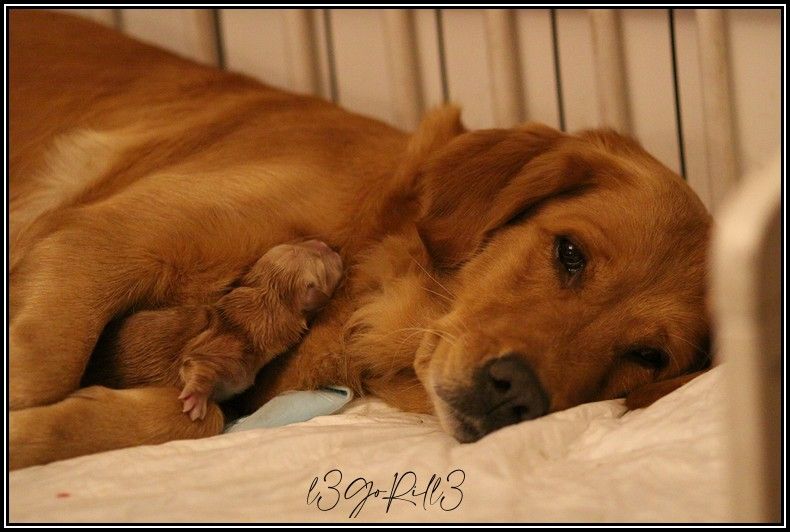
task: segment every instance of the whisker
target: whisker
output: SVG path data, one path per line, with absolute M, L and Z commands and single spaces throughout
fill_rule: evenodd
M 458 332 L 460 334 L 469 333 L 470 331 L 467 325 L 461 320 L 457 319 L 453 319 L 451 322 L 451 326 L 452 324 Z M 461 330 L 461 327 L 463 327 L 463 330 Z
M 451 298 L 445 295 L 429 289 L 430 288 L 422 287 L 423 289 L 424 290 L 437 296 L 449 302 L 453 302 L 455 301 Z
M 412 338 L 417 335 L 424 332 L 422 328 L 416 327 L 412 327 L 408 328 L 408 330 L 412 330 L 413 332 L 400 341 L 399 345 L 402 346 Z M 400 329 L 397 331 L 400 332 L 407 329 Z
M 451 291 L 434 277 L 424 266 L 420 264 L 418 260 L 415 257 L 411 256 L 410 257 L 415 264 L 432 280 L 440 287 L 450 296 L 454 298 L 455 294 Z
M 712 358 L 712 351 L 704 349 L 698 345 L 692 343 L 684 338 L 674 334 L 668 333 L 670 337 L 680 341 L 690 346 L 698 353 L 702 354 L 704 356 L 700 362 L 707 364 Z
M 412 331 L 416 331 L 415 334 L 421 332 L 434 334 L 448 341 L 454 345 L 457 341 L 458 337 L 446 331 L 442 331 L 437 329 L 433 329 L 416 327 L 407 328 L 399 329 L 395 332 L 411 330 Z
M 385 333 L 375 334 L 367 333 L 366 336 L 375 338 L 379 340 L 407 331 L 413 331 L 412 334 L 399 342 L 400 345 L 404 344 L 409 339 L 415 335 L 421 333 L 429 333 L 434 334 L 446 340 L 452 344 L 455 345 L 458 339 L 458 337 L 447 331 L 443 331 L 435 329 L 416 327 L 408 327 L 393 330 Z
M 685 343 L 690 346 L 696 351 L 705 355 L 709 355 L 709 353 L 698 345 L 694 344 L 682 337 L 671 333 L 666 333 L 671 337 Z
M 420 334 L 421 331 L 415 331 L 417 332 L 413 332 L 410 334 L 398 344 L 402 346 L 412 338 L 417 335 Z
M 679 372 L 680 372 L 680 367 L 676 357 L 672 351 L 669 347 L 666 347 L 666 351 L 669 356 L 670 370 L 672 365 L 674 362 L 675 370 Z
M 424 388 L 423 384 L 418 380 L 417 381 L 417 382 L 406 387 L 400 388 L 400 391 L 403 392 L 410 391 L 417 388 L 421 388 L 420 387 Z

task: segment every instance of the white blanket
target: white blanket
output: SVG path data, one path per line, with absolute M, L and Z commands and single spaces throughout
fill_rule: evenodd
M 13 472 L 9 478 L 11 522 L 271 522 L 294 521 L 378 522 L 451 521 L 479 522 L 728 521 L 722 369 L 718 367 L 646 409 L 626 413 L 621 400 L 588 404 L 497 431 L 476 443 L 461 445 L 441 431 L 435 418 L 399 412 L 372 398 L 354 402 L 342 413 L 284 427 L 228 434 L 212 438 L 133 448 L 94 455 Z M 396 479 L 395 495 L 388 500 Z

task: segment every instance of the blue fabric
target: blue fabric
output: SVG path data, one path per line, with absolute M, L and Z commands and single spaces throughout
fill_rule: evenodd
M 225 432 L 236 432 L 261 428 L 277 427 L 294 423 L 306 421 L 315 417 L 335 413 L 353 398 L 353 394 L 350 389 L 343 387 L 327 387 L 313 391 L 298 391 L 286 392 L 269 401 L 252 414 L 239 419 L 225 427 Z

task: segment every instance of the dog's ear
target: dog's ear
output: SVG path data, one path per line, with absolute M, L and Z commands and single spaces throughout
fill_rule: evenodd
M 225 319 L 236 325 L 240 325 L 248 320 L 253 319 L 261 313 L 267 302 L 264 298 L 266 294 L 261 290 L 246 286 L 241 286 L 235 288 L 222 297 L 216 304 L 216 308 Z
M 482 130 L 458 135 L 419 168 L 417 184 L 419 190 L 421 209 L 417 224 L 419 234 L 436 266 L 442 268 L 455 268 L 469 258 L 492 231 L 548 198 L 577 189 L 588 182 L 592 174 L 593 162 L 586 153 L 582 142 L 547 126 L 536 124 L 528 124 L 518 128 L 506 130 Z
M 416 186 L 415 181 L 420 174 L 420 167 L 438 151 L 454 138 L 466 132 L 466 130 L 461 121 L 461 113 L 460 108 L 454 105 L 444 105 L 429 112 L 424 116 L 415 132 L 411 135 L 404 155 L 397 172 L 395 189 L 399 191 L 411 191 Z
M 384 200 L 380 203 L 382 207 L 375 217 L 379 224 L 378 230 L 382 233 L 388 233 L 397 230 L 405 222 L 412 223 L 420 208 L 419 196 L 420 180 L 424 164 L 456 137 L 467 131 L 461 123 L 460 110 L 456 105 L 443 105 L 426 114 L 415 131 L 410 137 L 388 189 L 384 194 Z
M 313 286 L 306 288 L 300 296 L 300 302 L 299 307 L 302 311 L 310 313 L 317 311 L 326 305 L 330 299 L 330 296 L 318 288 Z
M 702 370 L 696 372 L 673 378 L 668 380 L 650 383 L 635 389 L 626 396 L 626 407 L 631 410 L 649 406 L 659 399 L 681 387 L 708 370 Z

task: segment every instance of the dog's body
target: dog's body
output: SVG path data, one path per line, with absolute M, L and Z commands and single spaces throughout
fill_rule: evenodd
M 403 409 L 437 413 L 445 427 L 461 440 L 473 440 L 504 425 L 588 401 L 630 395 L 638 406 L 673 388 L 705 359 L 704 260 L 710 218 L 685 183 L 631 141 L 605 131 L 569 136 L 542 126 L 465 133 L 453 107 L 433 112 L 412 137 L 317 99 L 286 94 L 239 76 L 201 67 L 80 20 L 45 13 L 13 12 L 10 21 L 11 182 L 10 341 L 11 464 L 14 468 L 122 446 L 217 434 L 223 424 L 220 410 L 211 404 L 205 419 L 194 423 L 182 414 L 176 388 L 78 389 L 96 340 L 109 321 L 130 311 L 214 302 L 267 248 L 305 235 L 322 239 L 341 254 L 349 276 L 297 349 L 263 369 L 254 388 L 240 398 L 241 409 L 250 411 L 281 391 L 338 383 L 379 396 Z

